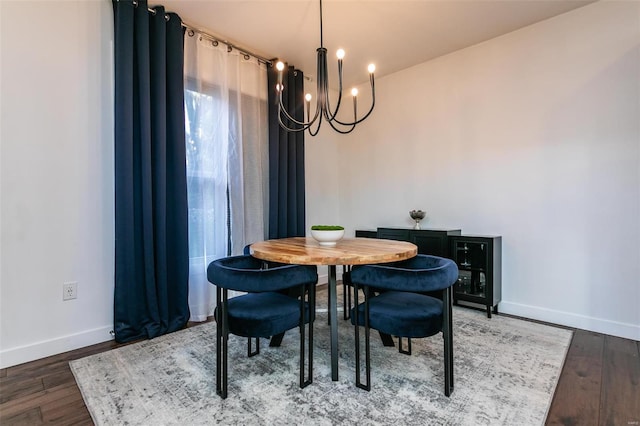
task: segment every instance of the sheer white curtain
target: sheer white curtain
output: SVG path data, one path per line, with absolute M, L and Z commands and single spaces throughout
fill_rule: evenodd
M 192 321 L 202 321 L 212 314 L 215 306 L 215 288 L 207 281 L 206 268 L 211 261 L 224 256 L 241 254 L 245 245 L 266 238 L 268 181 L 267 76 L 266 65 L 234 49 L 229 52 L 226 45 L 211 40 L 200 34 L 189 31 L 185 36 L 185 97 L 190 257 L 189 304 Z

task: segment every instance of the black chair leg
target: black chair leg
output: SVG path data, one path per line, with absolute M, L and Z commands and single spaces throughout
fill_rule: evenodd
M 303 285 L 303 291 L 300 300 L 300 322 L 299 326 L 300 332 L 300 388 L 304 388 L 313 382 L 313 324 L 315 317 L 315 285 L 311 285 L 308 294 L 308 308 L 305 308 L 305 290 Z M 309 335 L 307 351 L 309 356 L 307 373 L 307 377 L 305 380 L 305 319 L 308 318 Z
M 395 344 L 391 335 L 379 331 L 379 334 L 384 347 L 395 347 Z
M 399 352 L 406 355 L 411 355 L 412 351 L 411 340 L 411 338 L 407 338 L 408 342 L 408 346 L 407 350 L 403 349 L 402 338 L 403 340 L 403 338 L 399 336 L 398 339 Z
M 449 397 L 453 390 L 453 341 L 452 322 L 451 289 L 450 287 L 443 290 L 443 310 L 444 316 L 443 320 L 444 356 L 445 396 Z
M 315 318 L 315 308 L 316 286 L 311 283 L 309 293 L 309 331 L 308 350 L 309 354 L 308 369 L 308 384 L 311 384 L 313 381 L 313 362 L 314 334 L 313 329 Z
M 448 332 L 445 330 L 444 343 L 444 361 L 445 391 L 444 389 L 445 396 L 449 397 L 451 394 L 453 389 L 452 382 L 452 365 L 449 344 L 449 337 L 447 336 Z
M 255 344 L 256 348 L 255 351 L 252 351 L 252 337 L 248 337 L 248 357 L 252 357 L 259 354 L 260 352 L 259 337 L 255 337 Z
M 216 382 L 216 393 L 223 399 L 227 399 L 228 379 L 228 326 L 228 294 L 227 290 L 216 287 L 217 308 L 216 323 Z
M 448 301 L 449 313 L 448 321 L 449 329 L 449 348 L 450 370 L 450 389 L 453 390 L 454 386 L 454 359 L 453 336 L 453 307 L 451 301 L 453 297 L 453 288 L 451 287 L 445 290 L 449 295 L 449 303 Z
M 279 347 L 281 344 L 285 333 L 281 333 L 271 337 L 269 346 L 272 347 Z
M 366 383 L 363 384 L 361 380 L 360 357 L 359 320 L 359 309 L 357 296 L 358 286 L 354 282 L 355 319 L 355 346 L 356 368 L 356 387 L 368 391 L 371 389 L 370 369 L 370 341 L 369 312 L 368 295 L 365 287 L 365 313 L 364 317 L 365 339 L 365 365 Z

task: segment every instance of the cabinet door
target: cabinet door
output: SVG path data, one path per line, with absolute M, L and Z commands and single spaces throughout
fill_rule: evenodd
M 486 242 L 469 241 L 455 241 L 453 245 L 454 252 L 453 255 L 459 269 L 459 277 L 455 287 L 455 292 L 457 293 L 479 298 L 483 300 L 487 298 L 489 285 L 487 273 L 488 271 L 488 258 L 489 260 L 488 245 Z
M 380 239 L 386 239 L 404 241 L 410 241 L 410 230 L 401 229 L 383 228 L 378 228 L 377 233 L 377 237 Z
M 448 257 L 447 242 L 447 236 L 445 233 L 441 233 L 425 231 L 414 231 L 411 236 L 411 242 L 415 244 L 418 248 L 418 253 L 421 254 L 433 255 L 443 257 Z

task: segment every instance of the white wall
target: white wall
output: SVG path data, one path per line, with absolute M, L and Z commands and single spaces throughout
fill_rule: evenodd
M 461 227 L 465 232 L 503 235 L 503 311 L 639 339 L 640 232 L 639 25 L 639 3 L 600 2 L 377 81 L 378 96 L 375 114 L 351 135 L 341 137 L 324 128 L 318 137 L 307 140 L 307 223 L 338 222 L 352 230 L 380 226 L 411 226 L 408 210 L 419 207 L 429 212 L 428 227 Z M 0 1 L 0 226 L 0 368 L 107 340 L 113 323 L 113 185 L 112 14 L 110 1 Z M 62 282 L 78 281 L 78 300 L 62 302 Z
M 310 226 L 321 224 L 329 225 L 341 223 L 339 207 L 339 198 L 341 187 L 339 180 L 339 163 L 336 159 L 340 156 L 339 145 L 343 138 L 338 134 L 330 130 L 329 126 L 323 122 L 319 135 L 324 136 L 310 137 L 305 135 L 305 168 L 306 212 L 307 236 L 310 236 Z M 328 268 L 324 266 L 318 267 L 319 283 L 328 283 Z M 338 277 L 341 276 L 342 268 L 337 268 Z
M 379 226 L 410 227 L 409 209 L 425 209 L 429 217 L 422 227 L 461 228 L 465 234 L 490 234 L 503 236 L 503 312 L 640 340 L 640 65 L 640 2 L 599 2 L 378 80 L 376 111 L 354 133 L 336 140 L 328 128 L 307 142 L 307 182 L 320 182 L 308 187 L 308 223 L 315 223 L 318 210 L 339 209 L 339 220 L 351 235 L 355 229 L 374 229 Z M 338 164 L 339 197 L 336 205 L 327 193 L 337 178 L 327 181 L 326 163 L 332 161 Z
M 112 63 L 113 15 L 110 1 L 15 1 L 1 0 L 0 4 L 1 76 L 0 132 L 1 154 L 0 349 L 0 368 L 111 339 L 109 332 L 113 326 L 113 247 L 114 241 L 113 206 L 113 136 Z M 62 284 L 67 281 L 78 281 L 78 299 L 62 302 Z

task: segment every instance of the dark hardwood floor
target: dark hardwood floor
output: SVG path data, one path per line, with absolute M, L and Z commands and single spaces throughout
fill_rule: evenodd
M 582 330 L 575 330 L 571 344 L 550 409 L 546 425 L 618 425 L 623 426 L 640 425 L 640 342 Z
M 546 425 L 595 425 L 640 426 L 640 342 L 576 329 L 574 334 L 546 421 Z M 112 349 L 120 345 L 113 342 L 107 342 L 0 370 L 0 425 L 36 425 L 46 423 L 66 425 L 91 425 L 92 421 L 68 364 L 72 360 Z M 323 302 L 319 300 L 317 305 L 321 307 Z

